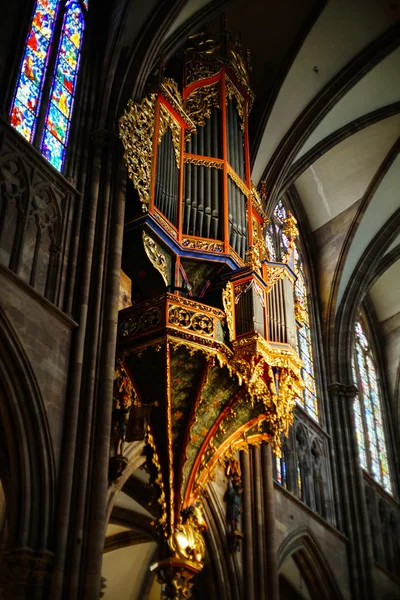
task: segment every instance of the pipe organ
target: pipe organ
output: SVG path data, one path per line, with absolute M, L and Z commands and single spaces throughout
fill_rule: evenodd
M 284 227 L 288 245 L 279 262 L 271 261 L 266 247 L 264 229 L 268 222 L 259 194 L 250 180 L 248 117 L 254 99 L 248 81 L 248 66 L 237 39 L 226 33 L 218 37 L 200 32 L 189 39 L 186 51 L 178 58 L 180 77 L 164 77 L 140 103 L 130 102 L 120 121 L 120 136 L 124 146 L 126 167 L 133 185 L 128 200 L 130 217 L 126 223 L 123 268 L 132 281 L 132 306 L 120 311 L 115 397 L 115 436 L 131 429 L 121 427 L 121 406 L 152 407 L 146 432 L 145 449 L 159 503 L 160 554 L 153 567 L 163 584 L 164 598 L 189 598 L 192 578 L 203 566 L 205 548 L 203 534 L 206 526 L 201 509 L 203 494 L 215 471 L 244 447 L 266 441 L 279 453 L 281 438 L 291 424 L 296 397 L 302 393 L 301 364 L 296 348 L 296 325 L 293 287 L 296 279 L 291 266 L 297 228 L 290 214 Z M 123 445 L 114 442 L 113 464 L 124 465 Z M 130 414 L 127 407 L 122 418 Z

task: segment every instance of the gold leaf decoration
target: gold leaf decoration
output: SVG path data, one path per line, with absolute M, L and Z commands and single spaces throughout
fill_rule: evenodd
M 124 113 L 119 122 L 119 134 L 125 150 L 124 155 L 124 159 L 127 166 L 129 176 L 138 192 L 145 212 L 150 202 L 151 176 L 153 153 L 153 139 L 155 123 L 155 116 L 156 94 L 152 93 L 139 103 L 128 102 L 127 108 Z

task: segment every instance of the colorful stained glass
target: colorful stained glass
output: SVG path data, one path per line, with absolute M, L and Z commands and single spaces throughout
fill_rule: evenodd
M 276 255 L 273 240 L 271 231 L 267 231 L 266 236 L 266 244 L 269 254 L 269 260 L 273 262 L 274 261 L 276 261 Z
M 52 86 L 41 146 L 41 151 L 48 161 L 56 168 L 61 171 L 63 167 L 72 113 L 78 72 L 79 68 L 80 52 L 83 38 L 84 22 L 81 6 L 74 0 L 67 3 L 66 8 Z
M 299 461 L 297 463 L 297 489 L 298 495 L 300 499 L 303 499 L 302 494 L 302 482 L 301 469 Z
M 353 364 L 353 376 L 360 392 L 359 396 L 354 403 L 354 411 L 356 432 L 361 466 L 369 471 L 376 481 L 382 485 L 387 491 L 391 493 L 391 486 L 383 422 L 379 388 L 374 362 L 369 342 L 360 322 L 357 322 L 355 328 L 356 337 L 355 352 L 355 360 Z
M 298 330 L 297 343 L 299 355 L 303 362 L 302 375 L 305 385 L 305 389 L 302 398 L 297 398 L 297 402 L 318 422 L 318 402 L 316 392 L 312 352 L 312 348 L 306 282 L 301 257 L 298 248 L 295 246 L 289 265 L 295 272 L 297 278 L 295 286 L 295 298 L 297 303 L 301 306 L 303 318 L 302 324 L 298 323 Z M 274 235 L 277 240 L 277 247 L 274 256 L 278 254 L 281 256 L 287 254 L 289 243 L 287 238 L 282 231 L 284 221 L 287 216 L 287 211 L 282 201 L 279 201 L 274 210 L 272 218 L 272 224 L 266 238 L 267 247 L 273 246 Z
M 318 421 L 318 402 L 316 392 L 312 354 L 311 334 L 309 325 L 308 306 L 305 280 L 299 253 L 296 249 L 294 257 L 294 265 L 297 277 L 295 288 L 296 301 L 302 306 L 303 320 L 302 324 L 298 326 L 298 349 L 300 357 L 303 362 L 302 375 L 305 385 L 305 389 L 303 395 L 303 402 L 300 403 L 314 419 Z
M 10 113 L 10 119 L 11 125 L 25 137 L 29 142 L 33 141 L 42 92 L 44 80 L 50 48 L 54 32 L 55 23 L 60 0 L 38 0 L 35 5 L 30 29 L 27 38 L 18 80 Z
M 282 224 L 283 224 L 284 220 L 286 217 L 286 210 L 282 202 L 283 201 L 279 201 L 274 210 L 274 215 L 278 221 Z

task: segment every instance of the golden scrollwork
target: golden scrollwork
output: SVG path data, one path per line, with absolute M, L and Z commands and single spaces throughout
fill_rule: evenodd
M 182 97 L 179 91 L 178 85 L 173 79 L 169 78 L 165 78 L 161 84 L 160 90 L 162 94 L 168 101 L 177 113 L 187 125 L 189 131 L 195 131 L 196 127 L 194 123 L 190 120 L 183 108 L 183 102 Z
M 282 232 L 288 240 L 288 248 L 283 257 L 282 258 L 283 263 L 287 263 L 292 252 L 295 246 L 295 241 L 298 236 L 299 232 L 297 226 L 297 221 L 290 211 L 288 211 L 282 228 Z
M 281 279 L 286 276 L 294 285 L 295 278 L 291 272 L 283 265 L 275 265 L 273 266 L 268 266 L 266 270 L 266 275 L 265 279 L 267 286 L 267 291 L 270 291 L 277 281 Z
M 153 215 L 152 215 L 156 221 L 160 223 L 163 228 L 174 238 L 176 239 L 177 237 L 177 232 L 174 228 L 163 216 L 158 210 L 154 210 Z
M 263 226 L 266 227 L 270 222 L 263 208 L 262 201 L 261 197 L 254 183 L 251 181 L 251 197 L 252 207 L 263 220 Z
M 197 333 L 208 336 L 212 336 L 214 334 L 215 330 L 213 319 L 203 313 L 193 312 L 179 306 L 173 305 L 169 307 L 168 316 L 168 323 L 172 325 L 195 331 Z
M 222 291 L 222 297 L 226 318 L 229 334 L 229 340 L 231 341 L 235 338 L 234 317 L 234 291 L 232 282 L 228 282 L 225 287 Z
M 150 429 L 148 426 L 145 441 L 151 450 L 150 455 L 150 462 L 156 474 L 153 482 L 158 492 L 158 497 L 157 501 L 160 506 L 160 516 L 154 524 L 159 526 L 163 531 L 166 538 L 168 534 L 167 529 L 167 505 L 161 465 L 154 438 Z
M 166 105 L 161 104 L 160 107 L 159 125 L 158 134 L 158 144 L 160 144 L 168 126 L 171 132 L 177 167 L 180 168 L 181 140 L 181 126 L 177 122 L 173 116 L 165 106 Z
M 124 159 L 127 166 L 129 176 L 138 192 L 144 210 L 146 210 L 150 200 L 151 174 L 153 154 L 153 138 L 155 122 L 155 116 L 156 94 L 152 93 L 139 103 L 135 103 L 129 101 L 126 109 L 119 122 L 119 134 L 124 147 Z
M 303 325 L 307 322 L 308 318 L 308 316 L 306 308 L 305 308 L 303 303 L 298 299 L 300 298 L 296 298 L 294 305 L 294 309 L 295 317 L 296 321 L 301 325 Z
M 246 118 L 246 103 L 244 98 L 236 87 L 230 79 L 227 76 L 225 82 L 226 98 L 226 102 L 235 97 L 238 113 L 241 120 L 241 128 L 244 133 L 245 128 Z
M 161 322 L 161 312 L 159 307 L 152 307 L 139 314 L 135 313 L 129 316 L 120 323 L 119 332 L 122 337 L 133 336 L 141 330 L 146 331 L 154 327 Z
M 261 276 L 261 267 L 260 252 L 258 244 L 254 244 L 250 246 L 246 253 L 247 260 L 246 263 L 252 271 L 256 272 L 257 274 Z
M 185 154 L 184 158 L 184 162 L 187 163 L 193 164 L 197 166 L 202 166 L 210 168 L 223 169 L 224 163 L 223 159 L 219 160 L 204 158 L 199 158 L 195 156 Z
M 210 84 L 196 88 L 186 99 L 184 103 L 184 108 L 191 120 L 198 126 L 204 126 L 207 119 L 211 117 L 212 108 L 220 108 L 220 95 L 219 82 Z
M 246 198 L 250 195 L 250 191 L 246 184 L 245 183 L 237 174 L 232 167 L 228 164 L 227 167 L 228 174 L 237 186 L 246 197 Z
M 204 240 L 193 238 L 182 238 L 182 247 L 190 249 L 208 251 L 216 252 L 220 253 L 223 252 L 223 242 L 209 240 Z
M 153 265 L 159 272 L 163 278 L 166 285 L 170 284 L 169 283 L 169 269 L 166 258 L 154 240 L 143 230 L 142 236 L 144 245 L 145 251 L 149 259 Z

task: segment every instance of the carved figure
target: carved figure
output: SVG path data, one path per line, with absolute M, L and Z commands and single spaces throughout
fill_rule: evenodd
M 227 504 L 227 513 L 228 527 L 231 533 L 232 533 L 238 530 L 240 516 L 242 512 L 242 495 L 243 491 L 238 462 L 234 459 L 229 461 L 226 469 L 226 473 L 228 477 L 228 487 L 225 496 Z
M 182 511 L 182 523 L 177 525 L 174 532 L 169 538 L 168 543 L 175 557 L 180 559 L 189 560 L 201 564 L 203 563 L 205 554 L 205 543 L 203 537 L 203 532 L 208 528 L 204 518 L 200 504 L 197 503 Z

